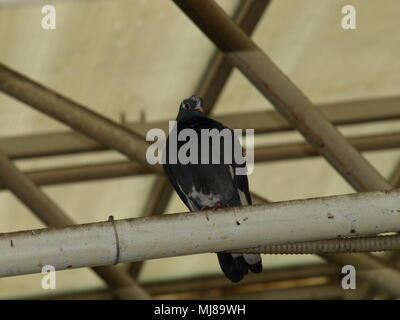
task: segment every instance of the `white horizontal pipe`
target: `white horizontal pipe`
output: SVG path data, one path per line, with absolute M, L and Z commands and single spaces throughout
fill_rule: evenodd
M 330 239 L 343 236 L 367 235 L 400 230 L 400 188 L 386 192 L 372 192 L 303 200 L 288 201 L 264 205 L 230 208 L 213 211 L 174 214 L 157 217 L 138 218 L 54 228 L 0 234 L 0 276 L 7 276 L 41 272 L 42 265 L 51 264 L 58 270 L 73 268 L 113 264 L 117 262 L 125 262 L 201 253 L 222 251 L 247 248 L 263 245 L 301 241 Z

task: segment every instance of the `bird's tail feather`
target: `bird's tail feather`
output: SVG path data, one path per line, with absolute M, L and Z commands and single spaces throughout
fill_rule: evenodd
M 262 265 L 261 258 L 259 254 L 237 254 L 225 253 L 219 252 L 221 253 L 217 253 L 219 263 L 222 270 L 228 279 L 229 278 L 232 282 L 238 282 L 247 274 L 249 270 L 254 273 L 260 273 L 262 270 Z

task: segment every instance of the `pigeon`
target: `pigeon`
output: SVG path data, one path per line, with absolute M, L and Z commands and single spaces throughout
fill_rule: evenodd
M 180 198 L 191 211 L 197 211 L 247 205 L 252 205 L 248 184 L 247 174 L 238 175 L 235 169 L 239 167 L 246 167 L 245 163 L 239 165 L 232 156 L 231 164 L 224 160 L 224 143 L 220 140 L 220 149 L 213 148 L 211 142 L 208 149 L 201 150 L 201 129 L 215 129 L 219 132 L 225 129 L 230 130 L 232 142 L 237 138 L 229 128 L 205 115 L 203 109 L 203 102 L 200 97 L 193 95 L 183 100 L 180 105 L 175 128 L 177 136 L 183 129 L 193 129 L 197 134 L 197 163 L 182 161 L 178 157 L 180 148 L 189 140 L 176 142 L 177 149 L 169 149 L 171 132 L 167 139 L 164 150 L 165 154 L 163 166 L 167 177 Z M 221 268 L 226 277 L 233 282 L 238 282 L 249 272 L 258 273 L 262 271 L 262 262 L 259 254 L 233 254 L 220 251 L 217 256 Z M 207 157 L 209 163 L 201 162 L 202 152 L 209 150 Z M 219 162 L 213 162 L 213 156 L 219 149 L 220 153 L 216 158 Z M 175 156 L 171 152 L 176 152 Z

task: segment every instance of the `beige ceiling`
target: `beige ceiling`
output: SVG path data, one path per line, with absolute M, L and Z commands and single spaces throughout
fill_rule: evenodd
M 139 120 L 142 112 L 147 120 L 174 119 L 181 99 L 192 94 L 214 50 L 213 45 L 170 0 L 72 0 L 53 2 L 57 11 L 57 30 L 45 30 L 41 28 L 41 7 L 52 1 L 23 1 L 18 4 L 0 4 L 0 62 L 118 122 L 123 113 L 129 121 Z M 400 39 L 398 35 L 398 15 L 400 4 L 398 0 L 367 1 L 363 0 L 274 0 L 254 33 L 255 41 L 313 102 L 320 103 L 365 98 L 393 96 L 400 94 Z M 151 175 L 47 187 L 42 189 L 79 223 L 106 220 L 109 215 L 119 218 L 135 217 L 141 214 L 154 179 Z M 250 178 L 250 188 L 274 201 L 353 192 L 347 184 L 322 158 L 258 164 Z M 66 127 L 23 104 L 0 94 L 0 135 L 4 136 L 59 131 Z M 148 280 L 181 277 L 199 274 L 220 272 L 213 254 L 148 261 L 139 279 Z M 235 70 L 217 104 L 215 114 L 271 109 L 270 104 Z M 0 193 L 0 232 L 38 228 L 44 226 L 7 191 Z M 27 169 L 105 161 L 125 158 L 111 151 L 96 154 L 18 161 L 18 166 Z M 46 294 L 40 286 L 41 275 L 28 275 L 0 279 L 0 298 Z M 58 272 L 56 293 L 102 286 L 102 282 L 88 269 Z M 400 157 L 400 150 L 364 153 L 385 177 L 389 176 Z M 399 120 L 379 123 L 350 126 L 341 129 L 345 134 L 383 132 L 399 129 Z M 305 256 L 287 257 L 279 256 L 265 256 L 265 267 L 318 261 L 317 257 Z M 357 30 L 343 30 L 340 25 L 341 7 L 346 4 L 355 5 L 357 12 Z M 295 132 L 255 138 L 257 143 L 291 141 L 302 139 Z M 220 0 L 220 4 L 231 14 L 240 1 Z M 187 211 L 175 196 L 167 212 Z

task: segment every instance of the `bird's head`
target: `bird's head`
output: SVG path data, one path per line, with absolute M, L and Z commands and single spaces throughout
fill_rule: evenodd
M 182 121 L 190 118 L 199 116 L 203 116 L 204 112 L 203 107 L 203 101 L 201 97 L 194 95 L 192 95 L 192 96 L 188 98 L 183 100 L 180 105 L 179 111 L 177 119 L 178 121 Z

